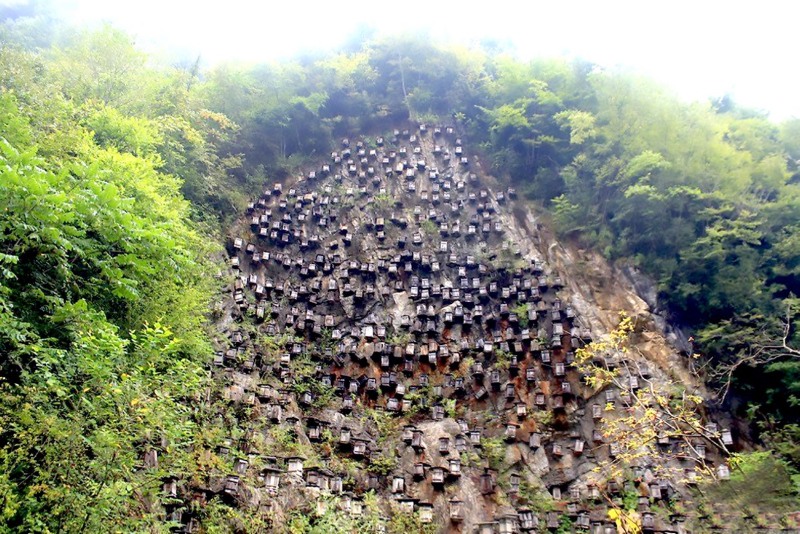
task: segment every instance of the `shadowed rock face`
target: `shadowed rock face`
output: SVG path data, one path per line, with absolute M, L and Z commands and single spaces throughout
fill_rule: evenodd
M 610 460 L 611 448 L 601 437 L 602 419 L 615 416 L 592 407 L 607 402 L 606 392 L 588 389 L 573 364 L 574 350 L 615 328 L 620 310 L 636 317 L 640 351 L 628 357 L 653 383 L 674 378 L 701 392 L 674 349 L 664 341 L 646 304 L 625 277 L 619 276 L 599 257 L 558 244 L 531 212 L 517 202 L 514 190 L 500 188 L 452 129 L 416 126 L 383 139 L 349 139 L 328 159 L 292 182 L 269 187 L 231 233 L 229 287 L 220 327 L 223 334 L 214 367 L 246 438 L 236 446 L 248 459 L 230 457 L 230 472 L 220 471 L 204 490 L 225 493 L 234 505 L 269 509 L 278 522 L 289 509 L 308 504 L 329 493 L 342 497 L 338 505 L 357 515 L 364 492 L 375 489 L 384 516 L 416 510 L 444 531 L 511 532 L 560 523 L 562 517 L 600 533 L 612 527 L 606 516 L 607 503 L 631 492 L 643 497 L 639 510 L 645 513 L 664 499 L 681 494 L 681 484 L 641 466 L 649 481 L 608 483 L 594 469 Z M 662 498 L 653 498 L 652 488 L 664 488 Z

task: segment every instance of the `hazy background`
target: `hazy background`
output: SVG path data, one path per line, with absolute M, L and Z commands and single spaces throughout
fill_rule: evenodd
M 405 0 L 400 2 L 335 1 L 261 1 L 230 0 L 223 2 L 148 0 L 125 2 L 110 0 L 0 0 L 0 14 L 4 17 L 30 13 L 44 14 L 58 20 L 93 25 L 108 22 L 135 35 L 138 45 L 171 61 L 188 60 L 200 56 L 205 67 L 224 60 L 257 62 L 315 50 L 335 48 L 358 36 L 413 31 L 426 32 L 433 38 L 469 45 L 492 43 L 521 56 L 578 56 L 604 66 L 625 65 L 667 84 L 685 99 L 704 99 L 730 93 L 739 104 L 768 111 L 774 120 L 800 116 L 800 100 L 796 96 L 800 71 L 795 60 L 800 9 L 798 2 L 642 1 L 513 1 L 469 2 Z

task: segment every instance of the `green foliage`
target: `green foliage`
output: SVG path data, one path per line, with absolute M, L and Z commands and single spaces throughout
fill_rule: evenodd
M 548 491 L 542 486 L 533 485 L 525 476 L 520 481 L 518 496 L 519 502 L 523 505 L 529 507 L 535 514 L 542 514 L 551 511 L 555 509 L 555 503 Z
M 287 532 L 290 534 L 305 534 L 311 531 L 311 523 L 310 518 L 299 510 L 294 510 L 289 515 L 287 526 Z
M 513 307 L 511 311 L 517 315 L 519 322 L 520 328 L 527 328 L 529 324 L 528 313 L 531 306 L 527 303 L 519 303 L 517 306 Z
M 784 426 L 770 431 L 763 432 L 769 446 L 781 456 L 789 461 L 795 466 L 800 464 L 800 425 L 794 424 L 788 424 Z M 794 485 L 798 486 L 800 481 L 796 481 Z M 795 473 L 794 477 L 798 477 Z
M 348 534 L 359 531 L 370 532 L 377 531 L 379 526 L 383 521 L 374 494 L 369 493 L 364 496 L 363 505 L 364 511 L 361 516 L 353 516 L 345 510 L 340 499 L 329 496 L 320 496 L 317 501 L 321 506 L 310 512 L 305 509 L 295 509 L 288 511 L 288 521 L 284 524 L 274 524 L 274 531 L 289 534 Z
M 496 358 L 495 367 L 498 369 L 504 371 L 508 369 L 511 362 L 512 356 L 509 352 L 503 351 L 495 351 L 495 360 Z
M 430 237 L 434 237 L 438 234 L 439 230 L 437 225 L 433 221 L 428 219 L 421 223 L 421 227 L 424 233 Z
M 570 202 L 568 198 L 563 194 L 552 199 L 552 204 L 554 220 L 557 229 L 561 233 L 566 235 L 572 232 L 579 231 L 584 228 L 583 222 L 583 214 L 585 213 L 577 203 Z
M 559 125 L 564 129 L 569 128 L 570 134 L 570 144 L 581 144 L 597 135 L 597 131 L 595 127 L 596 118 L 589 112 L 580 110 L 566 110 L 555 114 L 554 118 Z
M 506 242 L 507 248 L 502 249 L 498 255 L 494 266 L 498 269 L 510 271 L 516 271 L 526 267 L 527 263 L 521 256 L 517 256 L 514 251 L 515 244 L 511 242 Z
M 308 443 L 299 440 L 295 430 L 279 426 L 271 426 L 268 431 L 268 445 L 273 454 L 285 456 L 298 456 L 305 459 L 307 465 L 312 466 L 319 465 L 319 456 L 313 446 Z
M 532 416 L 536 422 L 538 427 L 547 427 L 553 425 L 554 418 L 552 412 L 548 410 L 540 410 L 533 412 Z
M 328 406 L 333 399 L 335 391 L 333 387 L 324 385 L 320 377 L 316 374 L 316 363 L 312 361 L 310 354 L 305 353 L 296 356 L 291 360 L 290 367 L 292 368 L 294 380 L 292 384 L 292 389 L 298 396 L 309 391 L 313 397 L 313 406 L 320 408 L 324 408 Z M 286 341 L 277 344 L 278 347 L 285 347 Z
M 412 514 L 400 513 L 399 512 L 392 515 L 387 525 L 387 534 L 406 534 L 411 532 L 423 534 L 435 534 L 437 531 L 437 526 L 434 524 L 425 524 L 420 521 L 418 511 Z
M 204 432 L 203 396 L 210 384 L 203 366 L 212 353 L 203 318 L 212 292 L 210 256 L 214 249 L 190 218 L 190 205 L 181 196 L 181 179 L 160 172 L 158 148 L 163 139 L 154 121 L 135 114 L 133 79 L 141 72 L 140 57 L 120 34 L 106 28 L 95 36 L 80 36 L 76 48 L 53 53 L 53 58 L 2 50 L 3 89 L 0 93 L 0 266 L 0 349 L 3 353 L 0 412 L 1 522 L 10 531 L 48 532 L 164 530 L 158 507 L 142 510 L 138 500 L 157 496 L 166 473 L 192 475 L 201 469 L 187 448 Z M 141 469 L 143 450 L 155 447 L 159 454 L 158 468 Z M 90 98 L 104 103 L 82 105 Z M 97 60 L 89 65 L 86 54 Z
M 634 490 L 626 491 L 623 495 L 622 502 L 622 506 L 623 510 L 629 511 L 633 511 L 637 510 L 638 504 L 638 500 L 639 494 Z
M 411 340 L 411 334 L 408 332 L 394 332 L 387 337 L 387 343 L 394 345 L 406 346 Z
M 457 407 L 457 403 L 456 399 L 444 399 L 443 404 L 447 417 L 452 418 L 456 418 L 457 412 L 456 413 Z
M 103 107 L 92 114 L 87 120 L 87 126 L 93 131 L 95 140 L 102 147 L 113 147 L 122 152 L 128 152 L 138 156 L 151 155 L 155 150 L 156 146 L 162 142 L 157 124 L 146 119 L 139 118 L 125 117 L 116 108 Z
M 506 452 L 506 445 L 501 436 L 493 438 L 485 438 L 481 440 L 482 455 L 487 461 L 491 469 L 500 470 L 505 462 Z
M 235 528 L 248 534 L 269 531 L 271 526 L 269 516 L 263 515 L 251 517 L 245 517 L 245 513 L 241 510 L 230 506 L 218 497 L 215 497 L 203 506 L 192 507 L 192 511 L 196 513 L 201 521 L 204 530 L 210 534 L 223 534 Z
M 560 516 L 558 528 L 555 530 L 555 534 L 572 534 L 575 530 L 574 526 L 574 522 L 572 518 L 565 514 L 561 514 Z
M 372 201 L 377 209 L 378 210 L 384 212 L 392 206 L 394 201 L 392 197 L 387 193 L 385 194 L 378 194 L 372 197 Z
M 393 433 L 398 427 L 400 423 L 393 417 L 391 413 L 386 411 L 368 408 L 365 408 L 363 416 L 368 421 L 375 425 L 377 432 L 378 440 L 378 444 L 385 443 L 386 440 L 393 437 Z
M 472 451 L 465 451 L 460 454 L 460 458 L 462 466 L 475 467 L 479 467 L 481 464 L 481 458 L 476 452 Z
M 761 514 L 765 512 L 782 515 L 797 509 L 800 498 L 800 487 L 794 470 L 785 462 L 768 450 L 748 453 L 735 453 L 729 459 L 731 474 L 729 480 L 705 483 L 697 496 L 697 508 L 702 518 L 710 516 L 712 521 L 723 515 L 732 518 L 730 527 L 748 531 L 755 526 L 766 527 L 771 522 Z
M 381 455 L 376 458 L 371 459 L 368 469 L 371 472 L 379 475 L 386 476 L 396 469 L 398 464 L 397 459 L 386 455 Z
M 732 506 L 750 506 L 756 509 L 776 511 L 796 509 L 800 492 L 800 487 L 793 479 L 791 470 L 787 464 L 767 450 L 749 453 L 736 453 L 730 458 L 731 471 L 730 480 L 721 482 L 707 489 L 717 500 L 721 500 Z
M 131 108 L 137 104 L 137 92 L 145 74 L 144 64 L 146 58 L 145 54 L 135 48 L 131 37 L 123 32 L 107 25 L 97 31 L 85 31 L 75 34 L 65 48 L 53 50 L 53 59 L 50 65 L 56 76 L 62 81 L 64 89 L 70 96 L 80 102 L 95 100 L 118 107 L 126 107 Z

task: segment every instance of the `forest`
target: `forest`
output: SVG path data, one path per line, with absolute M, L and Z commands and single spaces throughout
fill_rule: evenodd
M 470 49 L 440 45 L 421 35 L 355 38 L 340 50 L 258 65 L 164 65 L 138 50 L 129 36 L 109 26 L 93 31 L 63 29 L 56 33 L 8 21 L 0 29 L 0 354 L 0 532 L 157 531 L 161 522 L 148 506 L 168 470 L 189 479 L 200 477 L 214 460 L 197 452 L 219 440 L 224 424 L 206 367 L 212 358 L 211 303 L 221 289 L 216 275 L 222 262 L 226 228 L 265 187 L 292 174 L 306 162 L 328 155 L 340 138 L 356 131 L 379 133 L 406 121 L 455 124 L 480 152 L 490 171 L 543 214 L 563 240 L 597 251 L 618 264 L 634 266 L 657 283 L 661 311 L 692 338 L 695 364 L 711 387 L 720 391 L 718 405 L 749 421 L 753 438 L 775 454 L 796 479 L 800 463 L 800 338 L 797 332 L 800 274 L 800 120 L 771 121 L 761 112 L 740 107 L 727 94 L 705 102 L 684 102 L 654 82 L 630 72 L 602 69 L 586 62 L 545 59 L 524 62 L 490 46 Z M 139 447 L 157 440 L 169 451 L 157 471 L 140 469 Z M 235 512 L 221 505 L 207 508 L 207 525 L 222 524 Z

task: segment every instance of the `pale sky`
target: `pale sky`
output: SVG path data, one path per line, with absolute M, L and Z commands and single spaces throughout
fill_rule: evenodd
M 71 21 L 95 23 L 105 20 L 135 35 L 138 44 L 149 51 L 173 51 L 186 57 L 201 56 L 205 66 L 223 60 L 254 62 L 284 57 L 303 50 L 330 49 L 342 44 L 359 26 L 368 25 L 383 33 L 423 29 L 440 38 L 466 45 L 487 36 L 513 43 L 519 56 L 577 56 L 607 67 L 618 65 L 632 68 L 666 84 L 686 99 L 704 99 L 730 92 L 738 103 L 768 111 L 775 120 L 800 116 L 800 71 L 797 64 L 800 3 L 792 0 L 748 2 L 738 1 L 634 1 L 494 0 L 490 1 L 400 0 L 395 2 L 375 0 L 296 0 L 228 1 L 141 0 L 126 2 L 115 0 L 55 0 L 57 15 Z M 0 4 L 23 3 L 29 0 L 0 0 Z

